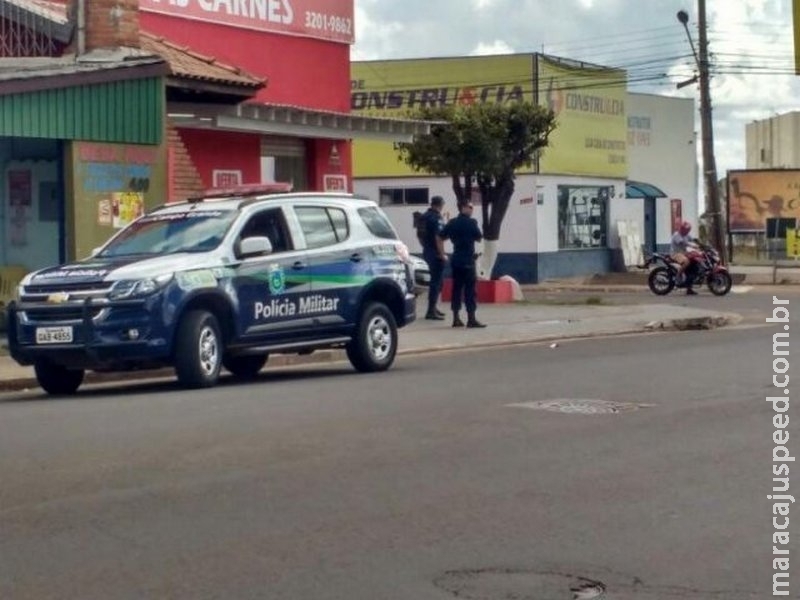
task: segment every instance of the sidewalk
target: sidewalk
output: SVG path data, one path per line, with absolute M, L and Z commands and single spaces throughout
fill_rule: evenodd
M 627 306 L 555 305 L 538 304 L 528 301 L 512 304 L 480 305 L 478 317 L 489 326 L 484 329 L 453 329 L 448 321 L 429 321 L 421 319 L 399 331 L 399 356 L 438 351 L 472 349 L 565 339 L 617 335 L 660 330 L 709 329 L 737 322 L 741 319 L 735 314 L 695 308 L 658 304 Z M 0 351 L 0 391 L 38 389 L 31 367 L 20 367 L 4 351 Z M 345 360 L 344 351 L 319 351 L 307 356 L 277 355 L 270 357 L 267 368 L 291 365 Z M 118 374 L 102 374 L 88 373 L 84 384 L 142 378 L 173 377 L 172 369 Z M 425 299 L 423 295 L 418 305 L 422 307 Z M 423 309 L 416 314 L 424 315 Z
M 650 293 L 647 287 L 648 270 L 634 269 L 627 272 L 617 272 L 597 274 L 588 276 L 544 281 L 536 285 L 523 286 L 523 290 L 532 292 L 552 290 L 575 291 L 619 292 L 633 292 L 638 291 Z M 771 266 L 739 265 L 729 266 L 734 286 L 771 285 L 800 285 L 800 263 L 797 267 L 787 266 L 780 266 L 776 269 Z

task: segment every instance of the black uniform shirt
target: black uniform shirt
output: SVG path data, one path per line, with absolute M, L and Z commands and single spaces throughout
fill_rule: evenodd
M 448 222 L 439 235 L 445 239 L 450 239 L 453 245 L 453 251 L 451 261 L 452 265 L 456 267 L 464 267 L 474 265 L 475 247 L 475 242 L 479 241 L 483 238 L 480 229 L 476 220 L 462 213 Z

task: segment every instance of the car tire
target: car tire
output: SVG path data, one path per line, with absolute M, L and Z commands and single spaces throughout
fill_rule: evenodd
M 260 355 L 228 356 L 223 358 L 223 367 L 238 379 L 255 379 L 268 360 L 268 354 Z
M 69 369 L 46 360 L 35 361 L 34 368 L 35 375 L 39 384 L 48 394 L 55 395 L 71 395 L 75 393 L 82 383 L 84 378 L 84 369 Z
M 393 362 L 397 351 L 398 339 L 396 321 L 391 311 L 383 303 L 372 303 L 365 306 L 361 314 L 354 336 L 346 346 L 346 351 L 348 358 L 355 369 L 361 372 L 375 372 L 387 370 Z
M 217 319 L 213 314 L 205 310 L 192 310 L 185 314 L 181 320 L 177 331 L 175 343 L 175 370 L 179 383 L 184 387 L 192 389 L 210 387 L 217 383 L 222 365 L 223 343 Z

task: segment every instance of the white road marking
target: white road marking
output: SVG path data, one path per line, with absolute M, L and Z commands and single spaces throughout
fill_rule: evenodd
M 741 286 L 733 286 L 730 291 L 731 293 L 736 294 L 741 294 L 750 292 L 753 288 L 753 286 L 748 286 L 745 285 Z

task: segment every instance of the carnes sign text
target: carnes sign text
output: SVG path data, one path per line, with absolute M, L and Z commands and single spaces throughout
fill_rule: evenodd
M 427 108 L 432 108 L 450 105 L 466 105 L 478 103 L 501 103 L 522 102 L 524 98 L 524 92 L 521 86 L 492 85 L 453 88 L 443 87 L 436 87 L 415 89 L 380 91 L 371 91 L 363 89 L 363 81 L 353 81 L 351 85 L 351 110 L 355 111 L 364 110 L 393 110 Z

